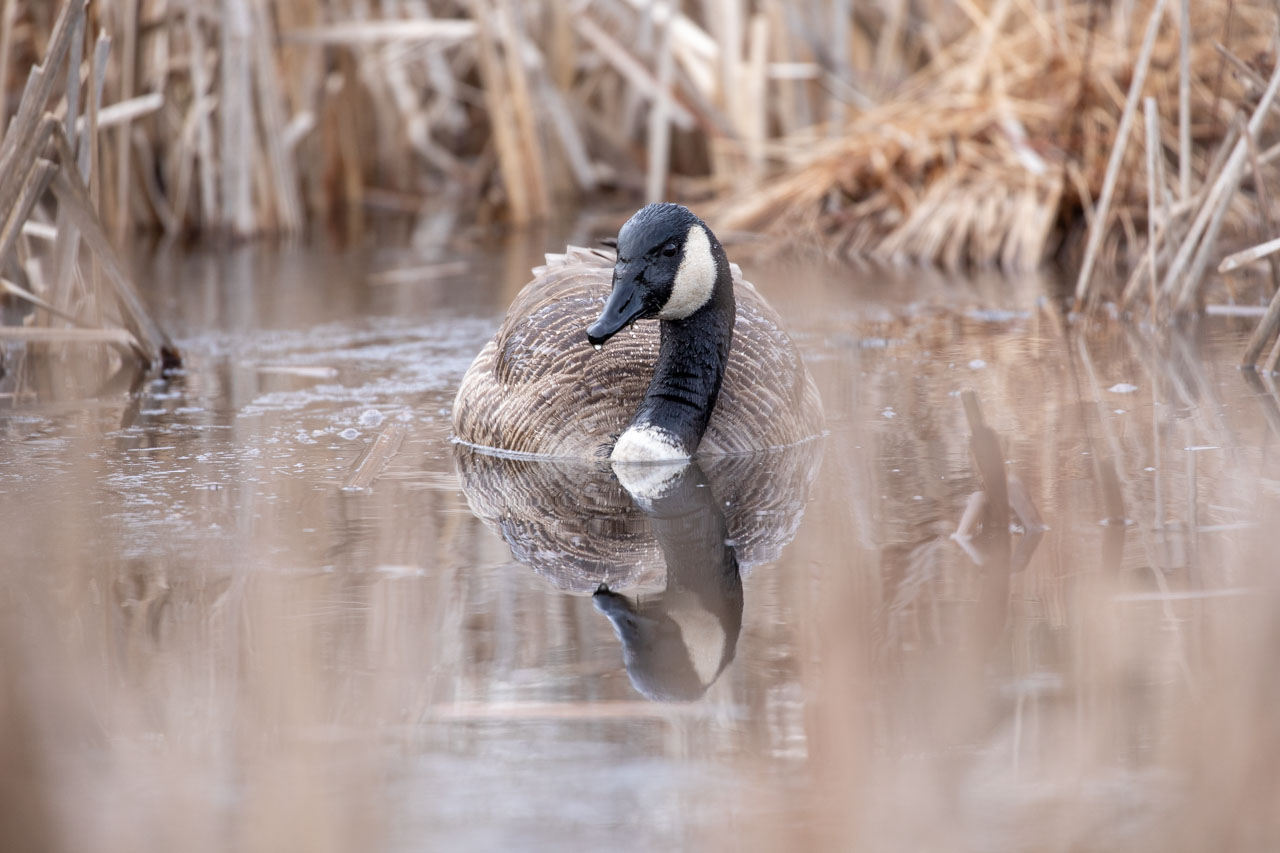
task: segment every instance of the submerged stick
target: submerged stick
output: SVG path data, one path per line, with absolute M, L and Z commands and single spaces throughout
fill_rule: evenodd
M 345 483 L 342 487 L 344 491 L 368 491 L 375 481 L 398 451 L 408 431 L 405 424 L 396 422 L 389 425 L 380 432 L 353 465 Z
M 1131 83 L 1105 176 L 1102 194 L 1097 205 L 1076 287 L 1076 304 L 1082 306 L 1087 300 L 1093 269 L 1102 240 L 1105 235 L 1108 216 L 1138 102 L 1147 74 L 1153 47 L 1167 0 L 1158 0 L 1151 14 Z

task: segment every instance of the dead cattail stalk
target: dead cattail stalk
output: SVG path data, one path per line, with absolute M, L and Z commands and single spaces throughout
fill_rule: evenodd
M 17 10 L 17 0 L 0 0 L 0 101 L 7 97 L 10 61 L 10 56 L 13 40 L 13 31 Z M 0 108 L 0 139 L 4 139 L 7 123 L 7 108 Z
M 1153 323 L 1157 304 L 1158 267 L 1157 262 L 1158 247 L 1157 240 L 1157 215 L 1156 210 L 1159 193 L 1158 188 L 1163 182 L 1163 176 L 1158 173 L 1159 143 L 1159 132 L 1160 122 L 1156 100 L 1148 96 L 1144 101 L 1144 108 L 1146 131 L 1146 153 L 1148 192 L 1148 261 L 1150 268 L 1150 310 Z
M 257 157 L 253 147 L 254 121 L 250 108 L 253 102 L 252 88 L 251 14 L 246 0 L 221 0 L 220 48 L 221 52 L 221 93 L 219 101 L 221 188 L 222 227 L 237 235 L 248 235 L 256 232 L 258 221 L 252 199 L 252 179 Z
M 273 47 L 274 42 L 270 19 L 260 4 L 255 4 L 248 10 L 252 17 L 253 49 L 258 112 L 263 128 L 262 138 L 265 146 L 277 216 L 276 228 L 286 233 L 298 233 L 303 227 L 303 213 L 298 180 L 294 167 L 294 160 L 285 149 L 285 133 L 287 120 L 274 62 Z
M 650 112 L 648 138 L 648 167 L 646 189 L 646 199 L 650 202 L 659 202 L 665 198 L 664 192 L 667 174 L 670 142 L 670 125 L 671 87 L 674 70 L 674 60 L 672 48 L 672 27 L 669 19 L 660 24 L 657 44 L 656 75 L 659 87 L 659 93 Z
M 1186 200 L 1191 196 L 1191 112 L 1190 95 L 1191 87 L 1190 54 L 1191 17 L 1190 0 L 1181 0 L 1179 22 L 1179 122 L 1178 129 L 1179 151 L 1179 199 Z
M 104 343 L 126 351 L 145 364 L 178 364 L 178 353 L 168 338 L 149 316 L 102 225 L 97 207 L 85 182 L 93 170 L 107 41 L 99 37 L 87 75 L 88 89 L 83 98 L 89 115 L 79 115 L 82 101 L 80 69 L 86 20 L 84 0 L 73 0 L 62 8 L 44 62 L 32 69 L 16 116 L 0 145 L 0 209 L 7 211 L 0 230 L 0 267 L 6 267 L 14 256 L 18 236 L 34 225 L 29 218 L 49 187 L 58 201 L 55 225 L 43 224 L 53 242 L 55 273 L 51 288 L 32 266 L 21 269 L 31 289 L 5 280 L 2 290 L 37 307 L 48 321 L 69 322 L 75 329 L 34 326 L 0 327 L 0 334 L 7 339 L 46 343 Z M 91 288 L 83 300 L 84 289 L 77 290 L 81 238 L 105 270 L 124 328 L 98 328 L 99 294 Z M 60 78 L 66 82 L 59 105 L 52 105 L 54 80 Z M 73 291 L 83 305 L 72 311 Z M 24 263 L 28 255 L 21 252 L 18 263 Z
M 117 243 L 121 243 L 130 224 L 129 208 L 132 185 L 132 176 L 130 172 L 130 159 L 133 146 L 131 138 L 130 122 L 127 117 L 118 127 L 116 135 L 116 187 L 115 238 Z M 135 64 L 133 60 L 137 52 L 138 22 L 138 0 L 123 0 L 118 7 L 123 33 L 121 52 L 123 58 L 119 99 L 125 102 L 133 97 L 135 85 Z

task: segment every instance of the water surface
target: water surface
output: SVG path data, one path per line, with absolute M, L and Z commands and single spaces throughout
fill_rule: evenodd
M 0 517 L 3 521 L 0 742 L 6 757 L 0 830 L 75 850 L 764 849 L 799 846 L 878 850 L 1268 850 L 1280 847 L 1279 590 L 1276 579 L 1280 493 L 1280 407 L 1270 379 L 1250 384 L 1234 365 L 1249 329 L 1223 318 L 1171 337 L 1110 321 L 1066 323 L 1041 281 L 935 281 L 928 275 L 799 267 L 747 271 L 785 317 L 820 388 L 830 432 L 797 455 L 702 470 L 656 500 L 638 499 L 604 469 L 568 472 L 461 457 L 448 439 L 448 411 L 458 380 L 544 248 L 537 243 L 427 257 L 389 251 L 339 257 L 302 249 L 161 256 L 149 267 L 149 296 L 188 358 L 184 373 L 150 382 L 139 395 L 46 396 L 0 410 Z M 697 651 L 645 661 L 624 650 L 626 606 L 708 639 Z M 1044 527 L 978 503 L 979 467 L 1002 459 L 1016 507 L 1029 502 Z M 345 488 L 379 435 L 400 443 L 369 488 Z M 690 664 L 694 701 L 650 701 L 671 666 Z M 970 429 L 962 394 L 970 390 L 990 431 Z M 953 538 L 971 501 L 979 524 Z

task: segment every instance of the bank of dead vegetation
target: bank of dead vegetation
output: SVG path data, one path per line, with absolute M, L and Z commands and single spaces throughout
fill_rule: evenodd
M 867 5 L 849 0 L 664 2 L 660 0 L 396 0 L 375 4 L 346 0 L 222 0 L 217 4 L 163 0 L 4 0 L 0 3 L 1 197 L 5 216 L 0 262 L 10 307 L 6 336 L 35 336 L 38 325 L 155 362 L 171 349 L 134 298 L 118 248 L 139 229 L 196 237 L 337 232 L 358 237 L 372 212 L 444 210 L 459 223 L 531 223 L 593 201 L 677 198 L 701 204 L 722 232 L 766 247 L 810 245 L 842 257 L 1021 271 L 1055 258 L 1078 266 L 1077 302 L 1085 306 L 1108 300 L 1167 319 L 1231 297 L 1205 287 L 1262 267 L 1266 249 L 1224 260 L 1228 252 L 1273 239 L 1277 104 L 1276 11 L 1270 0 L 891 0 Z M 1280 302 L 1259 327 L 1256 362 L 1280 323 Z

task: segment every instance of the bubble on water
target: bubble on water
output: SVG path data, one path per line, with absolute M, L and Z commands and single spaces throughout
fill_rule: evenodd
M 1118 393 L 1123 394 L 1128 393 L 1132 393 L 1138 390 L 1137 386 L 1127 383 L 1118 383 L 1107 389 L 1112 393 Z
M 338 433 L 338 436 L 347 440 L 354 440 L 360 436 L 360 432 L 353 428 L 347 428 Z
M 975 370 L 984 368 L 986 366 L 986 362 L 981 359 L 973 359 L 967 364 L 970 368 Z
M 603 350 L 603 345 L 598 343 L 597 344 L 593 344 L 593 346 L 594 350 L 598 352 Z
M 384 418 L 383 413 L 375 409 L 367 409 L 359 415 L 357 420 L 358 424 L 363 427 L 370 428 L 376 427 L 380 425 Z

